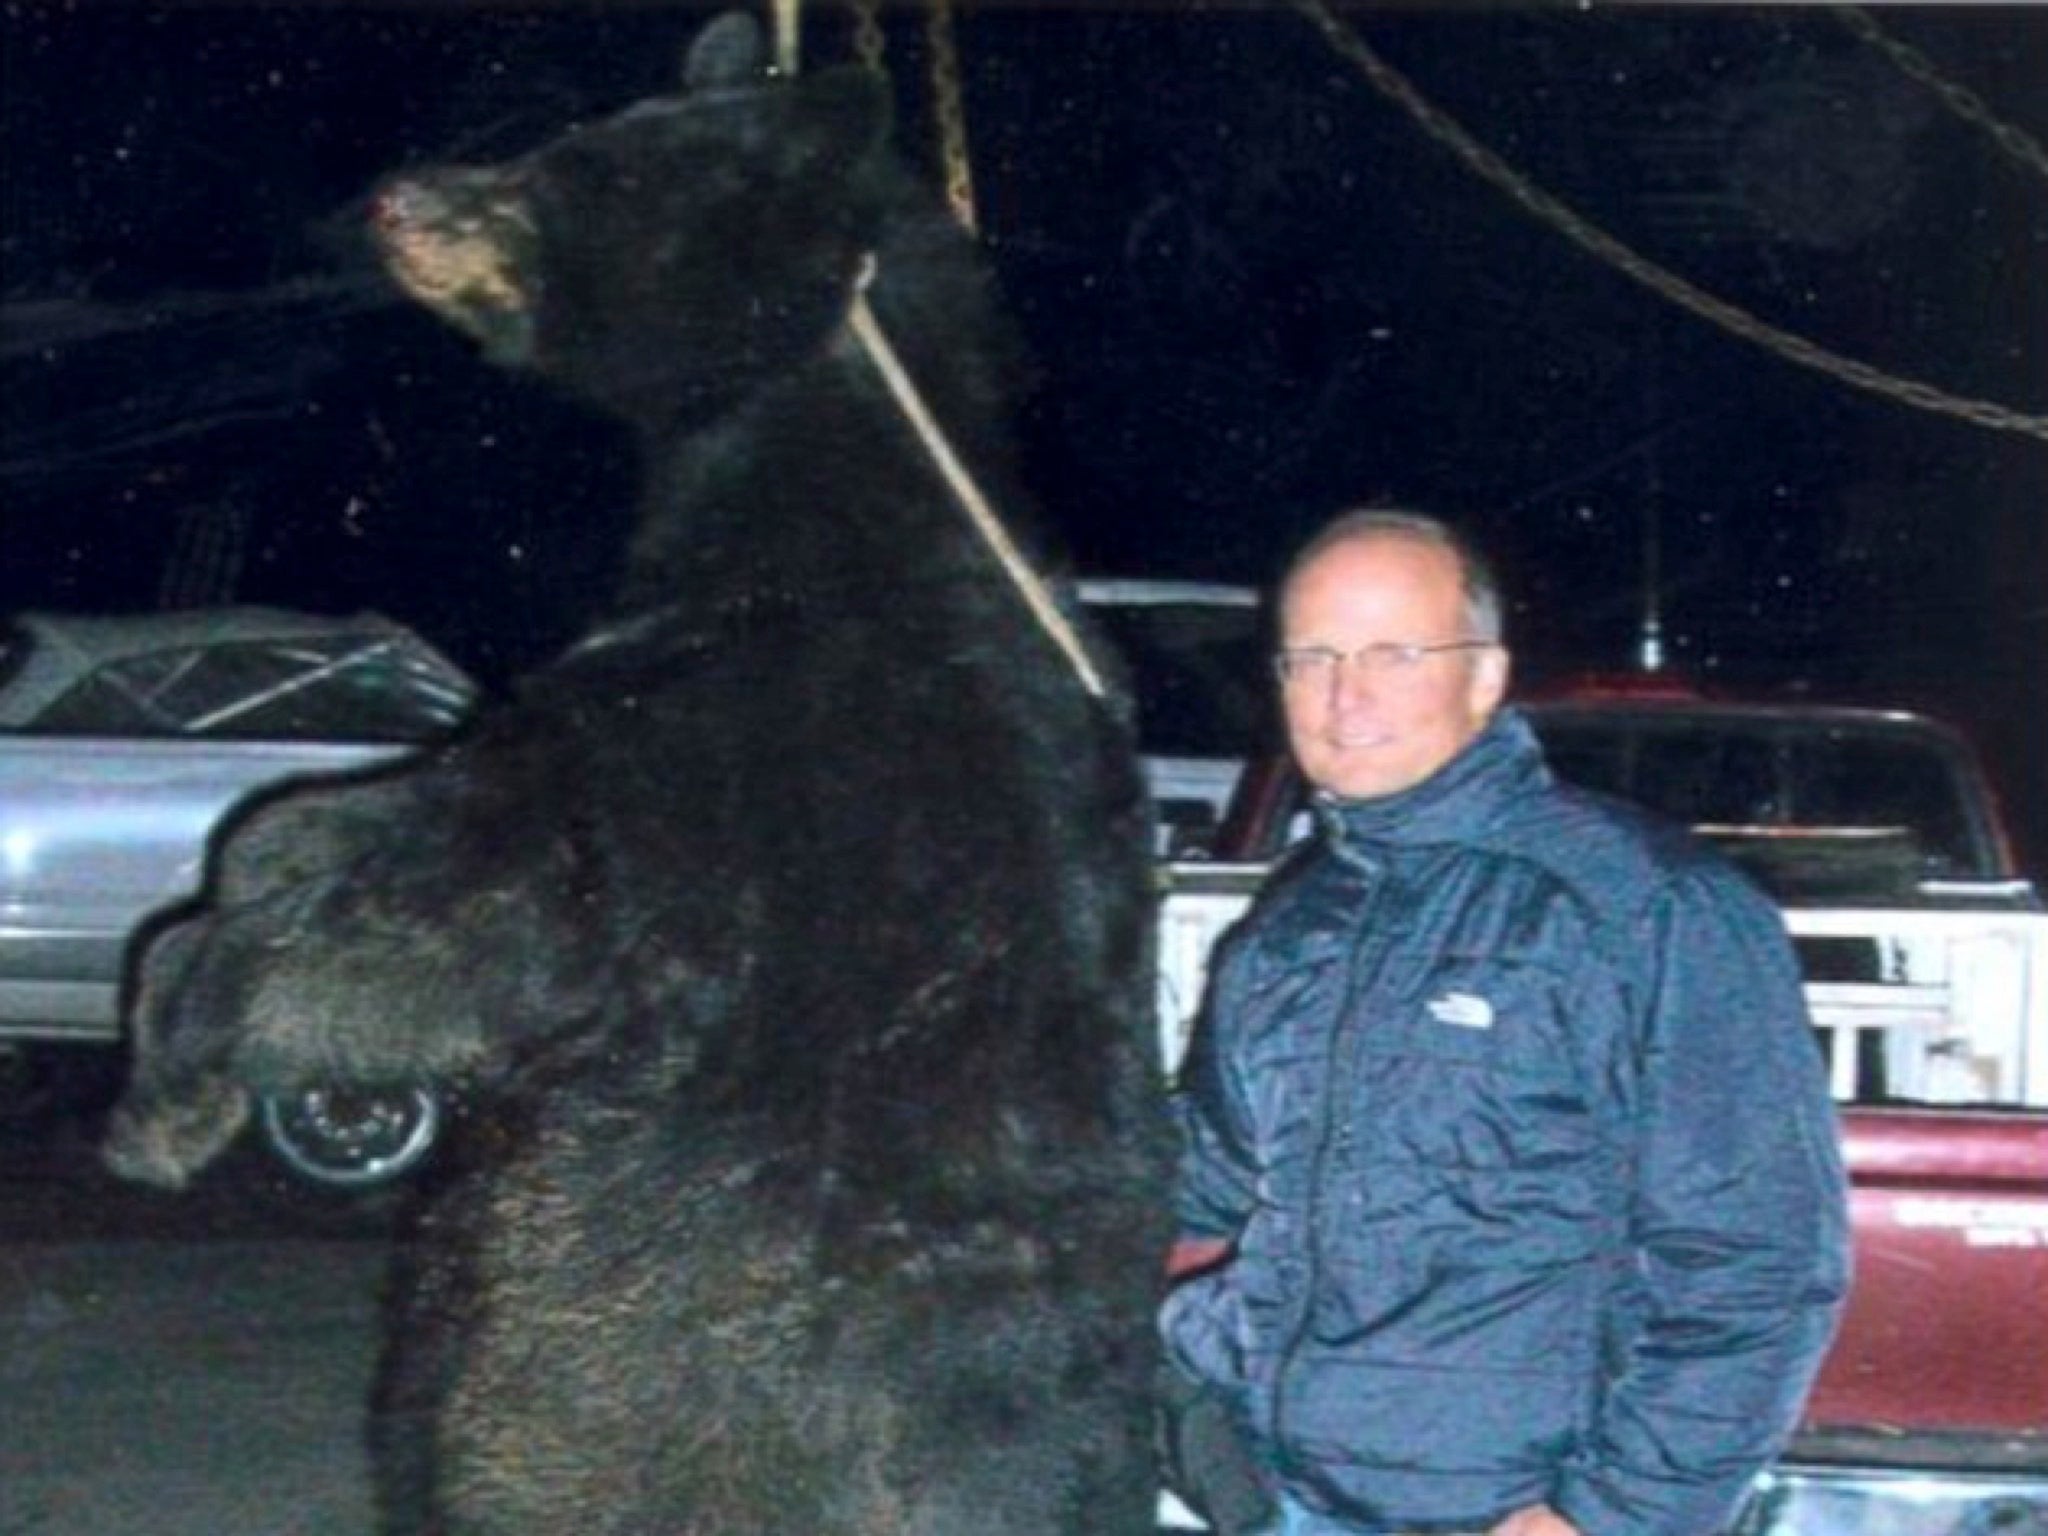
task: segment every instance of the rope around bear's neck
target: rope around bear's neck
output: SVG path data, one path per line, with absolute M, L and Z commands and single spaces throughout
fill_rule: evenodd
M 1035 619 L 1066 657 L 1087 693 L 1099 698 L 1106 695 L 1106 685 L 1073 628 L 1053 598 L 1043 579 L 1033 570 L 954 451 L 866 301 L 878 266 L 871 252 L 864 256 L 849 308 L 849 324 L 952 493 L 1019 592 Z

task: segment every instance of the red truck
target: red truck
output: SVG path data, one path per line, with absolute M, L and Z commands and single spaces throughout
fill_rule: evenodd
M 2048 912 L 2017 868 L 1983 772 L 1963 738 L 1926 717 L 1893 711 L 1715 703 L 1664 690 L 1590 692 L 1523 706 L 1561 778 L 1638 801 L 1691 825 L 1752 873 L 1780 902 L 1802 964 L 1811 1009 L 1842 1111 L 1858 1269 L 1846 1317 L 1787 1456 L 1760 1480 L 1736 1528 L 1744 1536 L 2048 1536 Z M 1169 1070 L 1184 1048 L 1212 942 L 1243 911 L 1269 863 L 1306 828 L 1300 783 L 1278 758 L 1248 770 L 1210 858 L 1170 865 L 1161 918 L 1160 1023 Z M 1168 1500 L 1166 1524 L 1196 1524 Z

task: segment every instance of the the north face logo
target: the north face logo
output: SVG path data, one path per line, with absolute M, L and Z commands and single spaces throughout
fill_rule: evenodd
M 1493 1006 L 1484 998 L 1470 993 L 1454 991 L 1428 1002 L 1427 1009 L 1432 1018 L 1441 1023 L 1468 1029 L 1491 1029 L 1496 1022 Z

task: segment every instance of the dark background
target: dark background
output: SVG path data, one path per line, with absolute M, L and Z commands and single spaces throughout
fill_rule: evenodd
M 1038 366 L 1021 421 L 1033 491 L 1082 571 L 1266 581 L 1297 538 L 1345 503 L 1393 498 L 1461 520 L 1500 553 L 1515 591 L 1514 640 L 1530 677 L 1630 664 L 1652 590 L 1674 667 L 1715 691 L 1928 706 L 1966 726 L 1989 754 L 2038 874 L 2048 870 L 2048 443 L 1851 388 L 1677 308 L 1485 185 L 1288 6 L 967 5 L 957 27 L 982 236 Z M 411 622 L 493 681 L 527 667 L 573 633 L 613 568 L 632 471 L 617 436 L 532 386 L 483 367 L 466 342 L 390 296 L 358 239 L 364 190 L 406 161 L 500 158 L 672 82 L 706 5 L 294 4 L 15 4 L 0 5 L 0 606 L 135 610 L 231 598 L 337 611 L 370 606 Z M 2039 415 L 2048 404 L 2048 9 L 1885 5 L 1867 14 L 1951 87 L 1917 80 L 1837 6 L 1344 8 L 1350 26 L 1448 116 L 1585 219 L 1732 304 L 1870 366 Z M 935 139 L 922 7 L 882 12 L 906 152 L 931 165 Z M 849 56 L 848 11 L 807 5 L 808 68 Z

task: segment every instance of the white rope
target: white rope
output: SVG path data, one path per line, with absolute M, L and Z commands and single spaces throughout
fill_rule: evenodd
M 1106 685 L 1040 576 L 1032 569 L 953 450 L 877 320 L 865 297 L 876 271 L 874 257 L 868 255 L 857 280 L 849 313 L 849 324 L 951 490 L 1020 593 L 1036 620 L 1067 658 L 1086 691 L 1097 698 L 1107 695 Z

